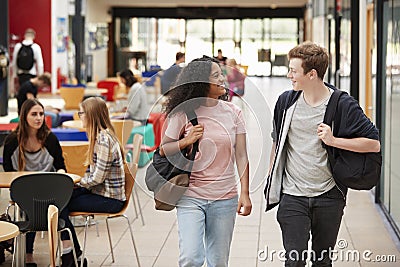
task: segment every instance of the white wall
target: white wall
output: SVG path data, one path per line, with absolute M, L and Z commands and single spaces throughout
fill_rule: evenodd
M 101 1 L 93 0 L 87 0 L 86 4 L 85 24 L 88 25 L 88 23 L 107 23 L 111 22 L 112 18 L 108 13 L 109 6 Z M 86 54 L 90 54 L 93 55 L 93 81 L 98 81 L 103 79 L 107 77 L 107 48 L 102 49 L 93 51 L 89 51 L 86 46 Z M 85 40 L 85 44 L 87 47 L 87 40 Z M 85 34 L 87 31 L 85 28 Z
M 51 30 L 52 34 L 51 38 L 52 46 L 51 44 L 52 49 L 51 54 L 51 63 L 52 69 L 51 67 L 52 79 L 52 93 L 55 93 L 57 89 L 57 68 L 61 68 L 61 73 L 66 76 L 67 73 L 67 51 L 61 52 L 57 52 L 57 36 L 58 32 L 57 25 L 57 18 L 65 18 L 65 24 L 64 31 L 66 31 L 66 35 L 68 35 L 68 12 L 65 11 L 68 10 L 68 0 L 52 0 L 51 7 Z
M 367 65 L 366 58 L 366 47 L 367 37 L 366 28 L 367 6 L 367 0 L 360 0 L 360 6 L 359 15 L 360 19 L 359 23 L 360 27 L 359 32 L 359 73 L 360 73 L 359 80 L 359 103 L 363 110 L 366 111 L 366 103 L 365 99 L 366 85 L 366 63 Z M 369 61 L 368 64 L 372 64 Z

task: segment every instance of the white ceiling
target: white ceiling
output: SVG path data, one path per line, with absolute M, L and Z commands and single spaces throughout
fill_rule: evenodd
M 266 7 L 270 8 L 289 7 L 303 7 L 310 0 L 278 0 L 280 1 L 272 0 L 231 0 L 227 1 L 221 0 L 204 0 L 200 1 L 196 0 L 178 0 L 173 2 L 166 0 L 153 0 L 143 1 L 121 0 L 101 0 L 98 2 L 102 2 L 108 7 L 120 6 L 129 7 L 186 7 L 226 7 Z

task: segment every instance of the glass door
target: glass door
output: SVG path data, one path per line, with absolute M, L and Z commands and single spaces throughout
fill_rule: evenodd
M 391 91 L 390 105 L 391 111 L 391 115 L 387 127 L 391 128 L 386 130 L 390 132 L 390 144 L 391 148 L 389 156 L 390 156 L 390 213 L 399 230 L 400 228 L 400 194 L 397 192 L 400 192 L 400 166 L 398 163 L 400 156 L 400 121 L 398 117 L 400 110 L 400 0 L 389 1 L 389 6 L 390 12 L 387 14 L 392 14 L 389 20 L 388 27 L 387 54 L 387 80 L 391 80 L 387 84 L 387 89 Z

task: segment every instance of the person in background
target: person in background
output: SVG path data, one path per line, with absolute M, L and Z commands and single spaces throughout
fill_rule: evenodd
M 231 101 L 233 96 L 243 96 L 244 94 L 245 78 L 247 77 L 242 73 L 240 72 L 239 67 L 235 59 L 227 59 L 227 65 L 226 70 L 227 72 L 226 77 L 229 84 L 229 100 Z
M 218 60 L 220 65 L 226 65 L 226 63 L 227 57 L 223 56 L 222 51 L 221 49 L 218 49 L 217 53 L 218 51 L 218 53 L 216 57 L 213 57 Z
M 190 147 L 199 139 L 199 151 L 196 156 L 190 178 L 190 184 L 184 195 L 177 203 L 177 211 L 180 255 L 179 260 L 179 267 L 201 267 L 206 260 L 207 266 L 228 266 L 229 255 L 236 215 L 248 216 L 251 212 L 252 206 L 249 194 L 249 165 L 246 147 L 246 132 L 244 119 L 241 110 L 233 104 L 222 100 L 226 95 L 226 90 L 224 84 L 225 79 L 217 60 L 209 57 L 203 57 L 192 61 L 182 70 L 176 81 L 174 88 L 169 92 L 165 108 L 167 116 L 167 126 L 160 150 L 162 156 L 172 155 L 185 148 Z M 199 124 L 195 126 L 189 123 L 185 112 L 195 111 Z M 236 163 L 239 178 L 235 177 L 234 162 Z M 237 178 L 240 180 L 240 193 L 238 197 Z
M 143 86 L 137 80 L 134 76 L 131 70 L 125 69 L 119 73 L 119 78 L 120 76 L 121 81 L 126 87 L 128 91 L 128 102 L 126 107 L 124 107 L 122 111 L 127 113 L 128 116 L 125 116 L 126 119 L 130 119 L 134 120 L 139 121 L 144 125 L 147 121 L 148 113 L 149 111 L 147 99 L 147 95 Z
M 38 89 L 39 88 L 51 86 L 51 74 L 47 72 L 37 77 L 34 77 L 30 79 L 23 84 L 22 84 L 16 97 L 17 98 L 18 114 L 19 114 L 23 103 L 28 99 L 33 99 L 37 97 Z
M 44 72 L 44 65 L 41 48 L 38 44 L 34 42 L 35 37 L 36 33 L 33 29 L 27 28 L 25 32 L 23 41 L 16 44 L 13 53 L 12 63 L 13 69 L 13 77 L 18 76 L 19 86 L 21 86 L 27 81 L 34 77 L 42 75 Z
M 27 99 L 23 104 L 21 108 L 20 117 L 16 130 L 9 134 L 6 138 L 4 143 L 3 158 L 3 167 L 5 172 L 18 171 L 32 171 L 55 172 L 60 172 L 65 173 L 66 169 L 61 147 L 57 138 L 50 130 L 47 126 L 44 119 L 44 107 L 37 99 Z M 33 258 L 33 247 L 35 236 L 35 232 L 31 232 L 26 234 L 26 266 L 37 266 Z
M 161 94 L 166 95 L 175 81 L 180 72 L 181 72 L 183 63 L 185 63 L 185 53 L 180 52 L 176 52 L 176 60 L 174 64 L 169 68 L 164 71 L 160 79 L 161 85 Z
M 119 212 L 122 208 L 126 200 L 125 193 L 124 150 L 115 133 L 114 129 L 111 123 L 108 108 L 105 101 L 99 97 L 90 97 L 82 102 L 78 114 L 82 121 L 83 128 L 86 128 L 89 141 L 88 159 L 90 167 L 90 171 L 88 175 L 82 178 L 77 188 L 76 187 L 66 208 L 62 210 L 59 217 L 65 220 L 65 226 L 71 230 L 75 251 L 78 258 L 81 256 L 82 252 L 73 226 L 69 218 L 69 213 L 73 211 L 89 212 L 114 213 Z M 62 267 L 68 267 L 75 266 L 72 248 L 72 244 L 67 233 L 63 232 L 61 239 L 63 240 Z M 87 266 L 87 260 L 84 258 L 84 266 Z

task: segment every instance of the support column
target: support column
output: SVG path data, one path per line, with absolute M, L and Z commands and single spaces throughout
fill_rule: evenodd
M 350 94 L 357 100 L 359 100 L 360 72 L 359 61 L 360 57 L 359 52 L 360 40 L 359 36 L 360 26 L 360 18 L 359 14 L 360 6 L 360 0 L 352 0 L 351 3 L 351 44 L 353 49 L 351 49 L 351 75 Z
M 75 14 L 72 20 L 72 39 L 75 45 L 76 54 L 75 59 L 75 64 L 76 74 L 75 74 L 79 84 L 82 80 L 84 78 L 82 74 L 82 63 L 84 63 L 84 59 L 83 61 L 85 51 L 84 42 L 84 18 L 82 15 L 82 0 L 75 0 Z
M 8 52 L 8 34 L 9 30 L 8 17 L 8 0 L 4 0 L 0 1 L 0 24 L 3 28 L 0 32 L 0 45 L 3 46 Z M 8 114 L 8 78 L 4 79 L 6 80 L 0 80 L 0 116 L 7 116 Z

